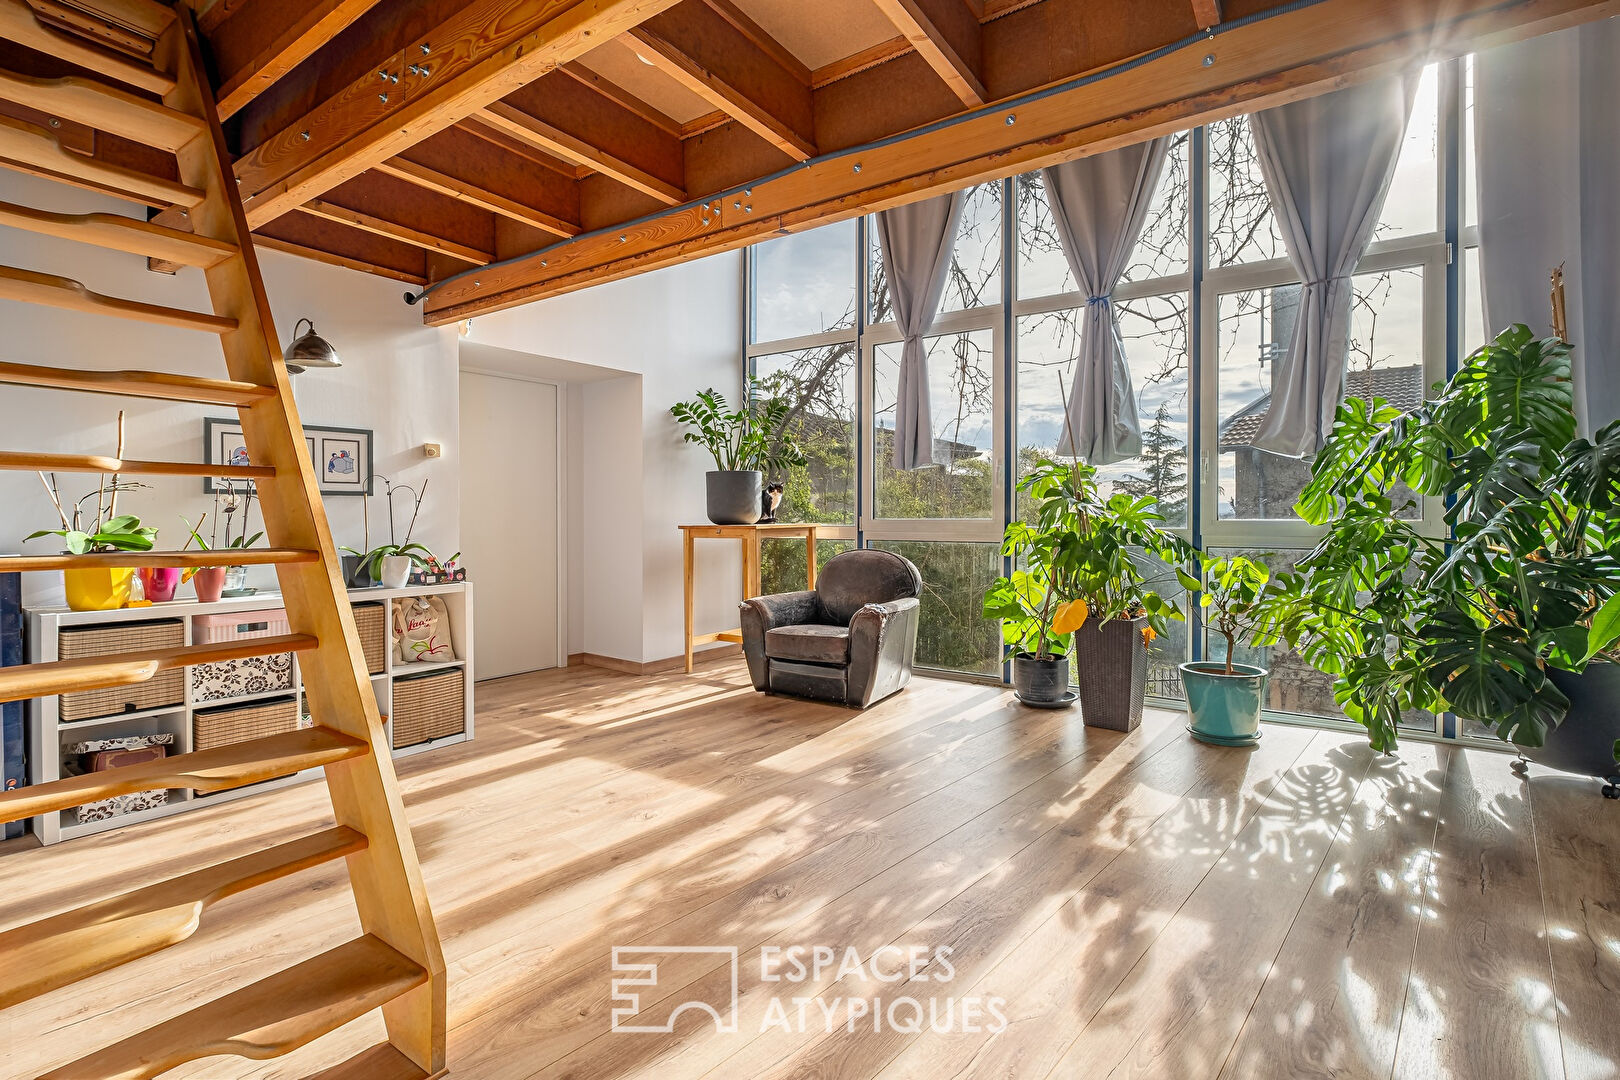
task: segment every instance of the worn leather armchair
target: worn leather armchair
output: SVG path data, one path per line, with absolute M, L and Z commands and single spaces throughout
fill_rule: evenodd
M 910 680 L 917 640 L 921 578 L 916 566 L 900 555 L 876 549 L 857 549 L 835 556 L 821 569 L 816 590 L 750 598 L 740 604 L 743 645 L 754 687 L 761 691 L 842 703 L 861 709 L 902 689 Z

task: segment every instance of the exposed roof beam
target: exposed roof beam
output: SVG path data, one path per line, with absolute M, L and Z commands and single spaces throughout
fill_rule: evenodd
M 678 187 L 663 181 L 609 152 L 534 117 L 504 102 L 496 102 L 476 114 L 479 120 L 539 149 L 598 172 L 671 206 L 685 201 L 685 193 Z
M 424 319 L 439 324 L 616 279 L 908 202 L 1350 85 L 1369 78 L 1620 13 L 1620 0 L 1325 0 L 1244 24 L 1231 23 L 1221 36 L 1216 63 L 1205 65 L 1203 47 L 1176 50 L 1097 80 L 1056 87 L 1045 96 L 1017 101 L 1015 125 L 999 110 L 862 150 L 858 173 L 845 156 L 753 184 L 745 208 L 723 198 L 718 220 L 690 207 L 550 248 L 486 270 L 476 291 L 465 281 L 450 282 L 425 299 Z M 846 108 L 872 110 L 873 93 L 851 94 Z M 1101 20 L 1112 15 L 1094 4 L 1077 8 Z M 1175 27 L 1167 22 L 1164 40 L 1175 40 Z M 1072 27 L 1076 39 L 1085 40 L 1085 25 Z M 1021 35 L 1005 38 L 1027 49 Z
M 813 110 L 808 86 L 701 0 L 690 0 L 631 29 L 627 42 L 640 56 L 795 160 L 805 160 L 815 155 Z
M 658 109 L 578 62 L 563 65 L 558 71 L 589 87 L 603 96 L 627 109 L 667 133 L 679 137 L 683 126 Z
M 746 38 L 804 85 L 810 85 L 810 71 L 797 57 L 743 12 L 730 0 L 704 0 L 705 4 Z
M 430 251 L 438 252 L 474 265 L 485 265 L 493 259 L 492 255 L 453 240 L 431 234 L 404 224 L 319 199 L 306 204 L 301 210 L 310 215 L 342 224 Z
M 816 89 L 864 71 L 912 51 L 913 45 L 903 34 L 870 47 L 843 59 L 828 64 L 812 71 L 811 86 Z
M 310 258 L 331 265 L 379 275 L 418 285 L 425 284 L 428 279 L 425 255 L 419 248 L 324 220 L 301 212 L 289 214 L 253 232 L 254 245 Z
M 235 162 L 250 225 L 267 222 L 399 153 L 428 136 L 449 127 L 506 94 L 672 5 L 674 0 L 475 0 L 399 49 L 377 57 L 369 71 L 251 149 Z M 388 71 L 398 82 L 378 80 L 377 71 Z
M 582 230 L 579 225 L 521 204 L 512 199 L 481 188 L 473 182 L 446 174 L 403 158 L 391 158 L 374 166 L 377 172 L 414 183 L 426 189 L 564 238 L 575 236 Z
M 980 73 L 982 58 L 982 42 L 979 22 L 960 0 L 875 0 L 877 5 L 965 106 L 972 108 L 985 104 L 987 97 Z
M 379 0 L 307 0 L 289 9 L 287 5 L 258 2 L 235 7 L 204 32 L 219 73 L 218 109 L 221 120 L 230 117 L 375 5 Z M 210 12 L 230 6 L 222 0 Z
M 588 173 L 587 169 L 544 152 L 530 144 L 519 140 L 483 122 L 475 114 L 457 125 L 457 130 L 463 131 L 495 146 L 502 150 L 548 169 L 571 180 L 577 180 Z
M 1220 23 L 1222 17 L 1220 0 L 1191 0 L 1194 15 L 1200 29 L 1207 29 Z

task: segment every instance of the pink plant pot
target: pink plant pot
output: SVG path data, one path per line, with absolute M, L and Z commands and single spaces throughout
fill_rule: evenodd
M 183 574 L 181 568 L 165 567 L 141 568 L 139 572 L 143 587 L 144 599 L 156 603 L 173 601 L 180 585 Z
M 225 585 L 227 567 L 204 567 L 197 570 L 192 580 L 198 602 L 211 603 L 219 600 Z

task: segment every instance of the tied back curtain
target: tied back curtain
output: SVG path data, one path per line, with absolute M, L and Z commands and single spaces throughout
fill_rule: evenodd
M 1170 139 L 1165 137 L 1041 170 L 1042 181 L 1065 257 L 1087 302 L 1081 321 L 1079 348 L 1065 426 L 1058 439 L 1057 453 L 1076 455 L 1097 466 L 1140 456 L 1142 447 L 1138 412 L 1112 295 L 1125 272 L 1144 225 L 1167 157 Z
M 903 342 L 898 381 L 893 462 L 897 469 L 907 470 L 934 464 L 929 381 L 924 337 L 935 320 L 953 255 L 954 241 L 965 201 L 965 192 L 960 191 L 877 213 L 876 222 L 893 310 Z
M 1538 336 L 1551 335 L 1550 278 L 1555 267 L 1565 266 L 1567 330 L 1573 344 L 1574 388 L 1579 429 L 1589 435 L 1620 415 L 1620 178 L 1620 19 L 1608 18 L 1477 54 L 1475 61 L 1475 127 L 1478 162 L 1479 230 L 1485 332 L 1489 337 L 1519 322 Z
M 1394 173 L 1416 89 L 1418 72 L 1380 79 L 1250 115 L 1249 119 L 1267 192 L 1290 259 L 1303 284 L 1293 338 L 1274 375 L 1270 407 L 1253 441 L 1255 447 L 1289 457 L 1313 456 L 1323 445 L 1343 395 L 1353 292 L 1352 275 L 1375 230 Z

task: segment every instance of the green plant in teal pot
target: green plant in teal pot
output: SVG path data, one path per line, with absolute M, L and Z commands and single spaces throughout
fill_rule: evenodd
M 1328 532 L 1263 606 L 1260 630 L 1292 644 L 1315 666 L 1335 677 L 1335 696 L 1347 715 L 1367 726 L 1374 748 L 1393 749 L 1401 717 L 1417 711 L 1446 712 L 1489 726 L 1501 738 L 1557 767 L 1613 777 L 1613 747 L 1620 734 L 1620 650 L 1620 421 L 1586 438 L 1576 437 L 1569 346 L 1518 325 L 1474 353 L 1430 402 L 1403 413 L 1383 401 L 1346 400 L 1296 509 Z M 1451 539 L 1428 534 L 1392 501 L 1400 484 L 1419 494 L 1444 499 Z
M 1254 635 L 1258 615 L 1271 586 L 1271 573 L 1263 563 L 1240 556 L 1203 558 L 1203 583 L 1186 575 L 1181 583 L 1198 596 L 1207 632 L 1225 639 L 1224 660 L 1184 662 L 1180 667 L 1190 717 L 1189 732 L 1202 741 L 1223 745 L 1251 745 L 1260 739 L 1259 725 L 1269 671 L 1263 667 L 1238 663 L 1234 660 L 1240 639 L 1246 640 Z

